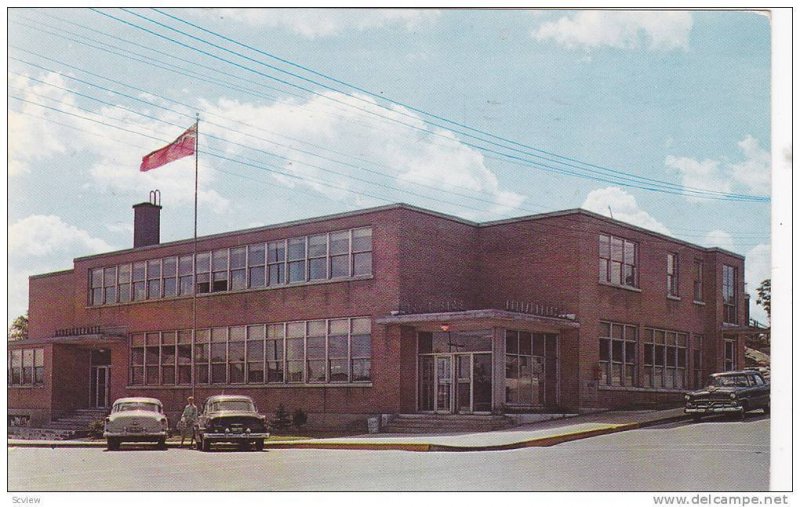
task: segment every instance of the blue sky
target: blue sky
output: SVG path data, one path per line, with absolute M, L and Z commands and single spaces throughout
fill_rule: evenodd
M 151 188 L 162 190 L 162 241 L 192 236 L 193 159 L 185 159 L 146 174 L 138 173 L 140 157 L 177 137 L 200 111 L 201 179 L 199 230 L 203 235 L 401 201 L 479 221 L 582 207 L 661 232 L 704 246 L 720 246 L 746 256 L 749 291 L 770 274 L 770 202 L 697 198 L 684 189 L 710 190 L 728 195 L 769 196 L 771 192 L 770 19 L 752 12 L 671 12 L 478 10 L 227 10 L 13 9 L 9 11 L 9 320 L 26 311 L 28 275 L 70 268 L 72 258 L 132 246 L 132 205 L 146 200 Z M 670 183 L 676 192 L 655 192 L 626 185 L 631 179 L 606 181 L 564 174 L 565 169 L 593 176 L 581 162 Z M 367 94 L 202 32 L 165 13 L 372 93 Z M 576 160 L 579 167 L 542 161 L 535 149 Z M 171 26 L 231 50 L 233 54 L 169 30 Z M 753 304 L 752 315 L 765 322 L 764 312 Z M 187 44 L 176 44 L 141 27 Z M 256 63 L 265 62 L 299 77 Z M 418 109 L 456 123 L 423 115 Z

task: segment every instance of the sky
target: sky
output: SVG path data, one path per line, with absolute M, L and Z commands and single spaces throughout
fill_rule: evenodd
M 189 157 L 144 174 L 137 170 L 142 156 L 174 140 L 200 116 L 199 234 L 204 235 L 404 201 L 479 222 L 580 207 L 703 246 L 718 246 L 745 256 L 752 317 L 766 324 L 765 312 L 755 304 L 755 288 L 770 275 L 771 115 L 770 18 L 755 12 L 717 11 L 417 10 L 17 9 L 8 10 L 8 173 L 8 322 L 27 310 L 28 276 L 72 267 L 72 258 L 132 247 L 133 204 L 145 201 L 153 188 L 162 195 L 162 242 L 192 237 L 194 159 Z

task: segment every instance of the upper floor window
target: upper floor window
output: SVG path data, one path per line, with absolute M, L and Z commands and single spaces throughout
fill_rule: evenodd
M 167 257 L 89 270 L 88 302 L 93 306 L 193 295 L 193 290 L 199 294 L 242 290 L 372 275 L 372 228 L 365 228 L 347 230 L 202 252 L 176 257 Z
M 694 301 L 700 302 L 704 301 L 703 296 L 703 264 L 702 260 L 695 260 L 693 265 L 694 277 L 693 290 L 694 288 L 693 295 Z
M 610 235 L 599 234 L 599 281 L 617 285 L 633 287 L 637 287 L 637 275 L 638 247 L 637 243 Z
M 737 299 L 736 295 L 737 271 L 735 267 L 727 265 L 723 265 L 722 287 L 723 307 L 723 321 L 727 323 L 738 323 L 737 312 Z
M 670 253 L 667 256 L 667 294 L 670 296 L 677 297 L 679 296 L 678 283 L 679 280 L 678 275 L 678 254 Z

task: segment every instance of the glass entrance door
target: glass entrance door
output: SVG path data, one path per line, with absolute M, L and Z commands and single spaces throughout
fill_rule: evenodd
M 451 413 L 453 410 L 452 406 L 453 392 L 453 383 L 452 356 L 446 355 L 444 356 L 435 356 L 436 380 L 435 388 L 436 392 L 435 397 L 435 406 L 434 411 L 438 413 Z
M 469 354 L 454 355 L 456 364 L 455 372 L 456 380 L 455 390 L 456 400 L 455 407 L 457 413 L 469 413 L 473 412 L 472 405 L 472 356 Z
M 110 366 L 93 366 L 91 370 L 91 403 L 93 408 L 107 408 L 109 405 L 109 392 L 110 370 Z

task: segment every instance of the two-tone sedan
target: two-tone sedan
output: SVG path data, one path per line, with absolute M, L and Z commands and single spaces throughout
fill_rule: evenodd
M 209 451 L 212 443 L 236 443 L 243 449 L 249 449 L 252 444 L 258 452 L 264 449 L 264 439 L 269 437 L 265 415 L 259 414 L 251 398 L 247 396 L 237 395 L 215 395 L 207 399 L 202 412 L 195 426 L 195 441 L 198 450 Z
M 103 437 L 107 439 L 107 447 L 108 451 L 119 450 L 121 442 L 152 442 L 157 444 L 160 449 L 166 449 L 166 441 L 168 434 L 168 421 L 164 413 L 162 404 L 158 399 L 142 397 L 130 397 L 116 400 L 113 405 L 110 413 L 105 420 Z
M 770 410 L 770 386 L 759 372 L 753 371 L 734 371 L 730 372 L 710 374 L 706 388 L 685 394 L 685 413 L 692 415 L 695 420 L 701 419 L 703 415 L 722 414 L 732 414 L 744 419 L 747 412 L 752 410 L 763 409 L 764 413 L 768 414 Z

